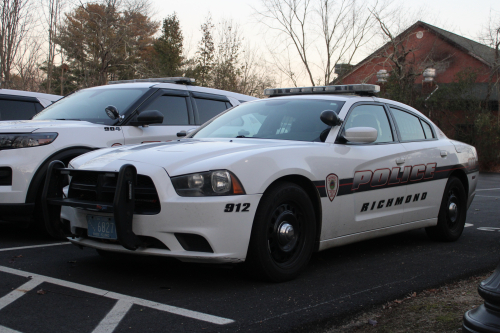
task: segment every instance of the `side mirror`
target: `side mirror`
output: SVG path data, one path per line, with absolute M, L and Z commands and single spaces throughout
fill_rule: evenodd
M 320 116 L 321 121 L 327 125 L 332 126 L 337 126 L 343 123 L 342 122 L 342 121 L 334 111 L 330 110 L 325 110 L 324 112 L 323 110 Z
M 110 105 L 105 108 L 105 111 L 109 118 L 112 118 L 110 119 L 114 120 L 119 118 L 119 113 L 116 107 L 111 105 Z
M 141 112 L 138 116 L 137 115 L 136 121 L 131 123 L 131 125 L 136 126 L 146 126 L 152 124 L 159 124 L 163 123 L 163 121 L 164 117 L 162 113 L 156 110 L 149 110 Z
M 372 143 L 376 141 L 378 135 L 378 131 L 374 128 L 368 127 L 353 127 L 345 130 L 344 138 L 349 142 L 354 143 Z

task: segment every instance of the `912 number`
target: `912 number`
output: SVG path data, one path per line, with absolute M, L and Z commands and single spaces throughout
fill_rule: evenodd
M 242 203 L 244 204 L 239 203 L 237 204 L 229 203 L 227 204 L 226 205 L 224 211 L 225 212 L 229 213 L 234 211 L 235 212 L 249 212 L 250 203 Z M 243 206 L 243 210 L 242 208 Z

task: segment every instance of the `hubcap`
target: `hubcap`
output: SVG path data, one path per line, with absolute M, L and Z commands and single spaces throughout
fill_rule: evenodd
M 451 221 L 454 222 L 457 218 L 458 212 L 458 208 L 455 202 L 451 202 L 449 205 L 448 210 L 449 208 L 449 216 Z
M 292 225 L 285 221 L 286 222 L 282 222 L 278 229 L 278 239 L 281 245 L 286 245 L 292 241 L 294 237 L 294 229 Z
M 292 203 L 286 203 L 276 207 L 268 222 L 268 231 L 267 235 L 268 241 L 268 249 L 274 262 L 280 265 L 287 265 L 294 261 L 302 249 L 304 236 L 303 227 L 303 218 L 299 208 Z

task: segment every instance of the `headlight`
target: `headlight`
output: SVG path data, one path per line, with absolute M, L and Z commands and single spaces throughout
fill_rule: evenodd
M 58 133 L 30 133 L 26 134 L 0 134 L 0 149 L 13 149 L 18 148 L 33 147 L 45 145 L 52 143 L 58 135 Z
M 226 170 L 216 170 L 207 172 L 190 174 L 171 178 L 174 187 L 178 195 L 190 197 L 203 196 L 235 195 L 246 194 L 241 184 L 235 175 Z

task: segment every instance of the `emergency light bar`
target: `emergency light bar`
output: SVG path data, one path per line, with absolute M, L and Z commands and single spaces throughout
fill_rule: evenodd
M 196 79 L 184 77 L 167 77 L 165 78 L 155 78 L 141 79 L 123 80 L 113 81 L 109 81 L 108 84 L 133 83 L 146 82 L 170 83 L 190 85 L 194 83 Z
M 286 88 L 264 89 L 264 95 L 271 97 L 280 96 L 315 94 L 359 94 L 372 95 L 380 92 L 380 86 L 371 84 L 354 84 L 350 85 L 336 85 L 324 86 L 306 87 Z

